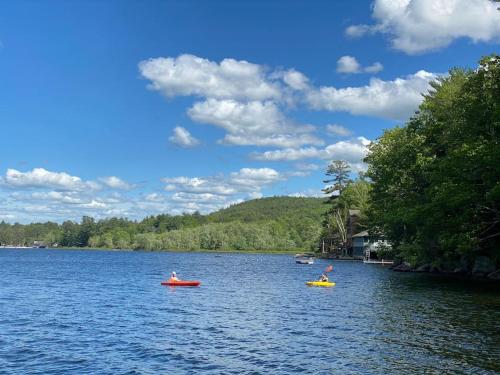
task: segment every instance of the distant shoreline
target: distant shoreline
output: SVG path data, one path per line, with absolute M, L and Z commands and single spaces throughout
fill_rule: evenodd
M 226 253 L 269 254 L 284 254 L 289 255 L 298 253 L 303 250 L 209 250 L 205 249 L 191 250 L 182 250 L 172 249 L 164 250 L 126 249 L 104 248 L 82 247 L 48 247 L 44 248 L 26 247 L 5 247 L 1 246 L 0 250 L 4 249 L 11 250 L 42 250 L 70 250 L 68 251 L 76 250 L 105 251 L 130 252 L 159 252 L 182 253 Z

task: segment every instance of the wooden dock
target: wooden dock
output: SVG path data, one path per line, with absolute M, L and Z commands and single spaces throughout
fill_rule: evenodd
M 380 260 L 365 259 L 364 261 L 363 259 L 363 263 L 368 264 L 372 264 L 389 265 L 393 265 L 394 263 L 393 261 L 383 260 L 384 259 Z

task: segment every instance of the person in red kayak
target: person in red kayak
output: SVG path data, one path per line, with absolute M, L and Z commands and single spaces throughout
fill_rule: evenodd
M 169 278 L 169 282 L 176 282 L 180 280 L 178 279 L 175 271 L 173 271 L 170 280 Z

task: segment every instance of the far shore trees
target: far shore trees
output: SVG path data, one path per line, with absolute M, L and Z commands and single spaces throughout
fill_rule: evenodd
M 98 221 L 86 216 L 80 222 L 66 221 L 60 225 L 56 223 L 36 223 L 27 225 L 0 223 L 0 245 L 19 245 L 32 246 L 35 241 L 44 243 L 49 246 L 56 244 L 60 247 L 81 247 L 150 250 L 249 250 L 272 251 L 309 251 L 315 246 L 321 230 L 321 217 L 326 208 L 322 199 L 316 198 L 288 197 L 271 197 L 244 202 L 207 215 L 202 215 L 197 212 L 191 214 L 173 215 L 164 214 L 148 217 L 139 222 L 118 218 L 103 219 Z

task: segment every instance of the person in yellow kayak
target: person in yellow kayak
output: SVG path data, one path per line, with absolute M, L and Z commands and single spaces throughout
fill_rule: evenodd
M 178 279 L 175 271 L 173 271 L 171 276 L 169 280 L 169 282 L 175 282 L 180 280 Z
M 326 272 L 324 272 L 320 277 L 318 281 L 323 282 L 328 282 L 329 280 L 328 276 Z
M 329 265 L 325 270 L 321 276 L 320 277 L 318 281 L 323 282 L 329 282 L 328 273 L 329 272 L 333 271 L 333 265 Z

